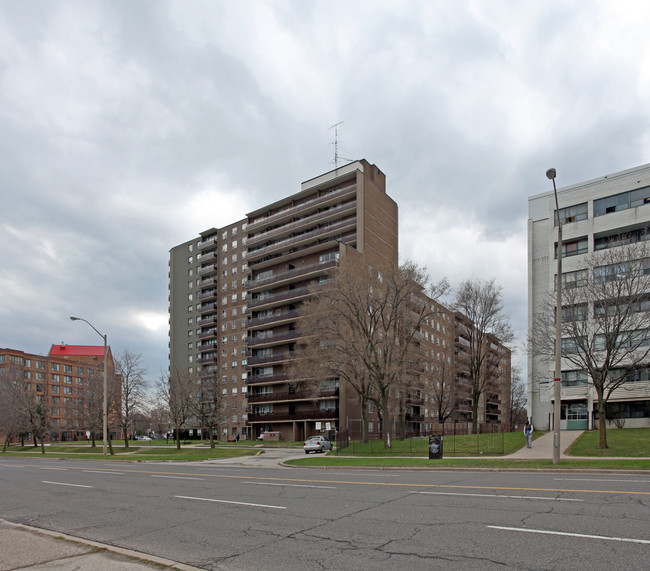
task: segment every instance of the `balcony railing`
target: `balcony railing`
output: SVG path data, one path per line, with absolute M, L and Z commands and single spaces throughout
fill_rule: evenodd
M 247 282 L 246 287 L 249 291 L 255 290 L 263 287 L 269 284 L 275 284 L 279 282 L 297 278 L 310 274 L 319 272 L 337 265 L 337 261 L 335 259 L 320 263 L 297 267 L 293 269 L 270 276 L 270 277 L 258 280 L 251 280 Z
M 309 287 L 302 287 L 278 293 L 265 296 L 262 298 L 253 299 L 249 300 L 248 306 L 248 310 L 258 307 L 279 302 L 284 301 L 298 297 L 306 297 L 309 293 Z
M 253 403 L 279 401 L 300 400 L 311 400 L 337 397 L 339 393 L 338 389 L 314 392 L 304 391 L 296 391 L 292 393 L 287 391 L 258 394 L 254 394 L 248 393 L 248 402 Z
M 277 334 L 269 335 L 262 337 L 257 337 L 249 338 L 248 343 L 248 347 L 250 348 L 262 345 L 264 345 L 285 342 L 285 341 L 294 340 L 302 336 L 301 332 L 297 330 L 293 330 L 281 334 Z
M 250 367 L 252 365 L 259 366 L 266 364 L 279 363 L 291 359 L 295 356 L 295 352 L 291 351 L 286 352 L 278 353 L 268 356 L 261 356 L 249 357 L 247 363 Z
M 295 320 L 299 314 L 299 310 L 291 310 L 287 311 L 280 311 L 271 315 L 263 317 L 259 317 L 255 318 L 249 320 L 247 324 L 248 328 L 258 327 L 272 323 Z
M 248 375 L 246 382 L 247 385 L 265 384 L 276 383 L 279 381 L 286 381 L 289 375 L 285 372 L 281 372 L 276 374 L 268 375 Z M 248 364 L 250 364 L 250 357 L 248 360 Z
M 339 413 L 339 409 L 331 409 L 333 410 L 323 411 L 318 410 L 314 411 L 299 411 L 293 414 L 286 412 L 277 412 L 262 414 L 249 414 L 248 419 L 249 422 L 275 422 L 301 420 L 321 420 L 323 419 L 334 420 L 338 419 Z
M 338 190 L 314 199 L 308 200 L 301 204 L 295 205 L 287 205 L 287 207 L 271 215 L 266 216 L 258 220 L 249 222 L 247 228 L 249 233 L 255 230 L 284 217 L 290 214 L 293 216 L 301 213 L 306 210 L 313 208 L 352 191 L 356 190 L 356 183 L 343 187 Z

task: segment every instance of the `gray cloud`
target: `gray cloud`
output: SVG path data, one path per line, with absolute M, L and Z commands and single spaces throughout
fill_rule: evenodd
M 507 307 L 521 338 L 526 330 L 526 197 L 550 189 L 543 172 L 554 165 L 561 186 L 642 164 L 650 149 L 648 105 L 650 49 L 645 47 L 649 8 L 606 1 L 582 3 L 492 2 L 300 2 L 60 1 L 31 0 L 0 4 L 0 185 L 4 207 L 0 216 L 0 345 L 44 354 L 52 343 L 99 343 L 91 329 L 66 318 L 76 313 L 107 333 L 115 352 L 125 348 L 142 353 L 152 379 L 167 366 L 167 250 L 204 230 L 243 218 L 246 212 L 298 190 L 301 182 L 333 167 L 332 124 L 341 121 L 339 154 L 350 159 L 368 158 L 388 174 L 388 193 L 400 204 L 402 256 L 428 266 L 434 278 L 495 277 L 503 283 Z

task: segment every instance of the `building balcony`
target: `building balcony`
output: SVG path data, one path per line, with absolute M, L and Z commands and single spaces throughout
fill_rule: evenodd
M 288 204 L 280 210 L 272 214 L 261 217 L 255 220 L 249 220 L 247 227 L 247 231 L 251 233 L 264 227 L 271 224 L 276 224 L 285 217 L 305 216 L 311 210 L 315 210 L 328 204 L 338 202 L 341 198 L 347 194 L 351 194 L 356 192 L 356 182 L 354 182 L 323 195 L 317 198 L 301 201 L 296 204 Z M 254 236 L 248 240 L 257 238 Z
M 212 247 L 216 247 L 217 245 L 217 236 L 213 236 L 201 241 L 199 244 L 199 250 L 204 250 Z
M 211 355 L 207 356 L 200 356 L 197 360 L 198 363 L 202 364 L 209 363 L 213 363 L 217 361 L 217 356 L 215 355 Z
M 248 423 L 257 422 L 276 422 L 302 420 L 337 420 L 339 415 L 339 409 L 332 409 L 334 410 L 324 411 L 317 410 L 311 411 L 298 411 L 292 414 L 288 412 L 277 412 L 262 414 L 249 414 L 248 419 Z
M 216 299 L 219 294 L 218 290 L 216 288 L 214 289 L 208 290 L 200 292 L 197 295 L 197 299 L 205 301 L 211 299 Z
M 197 324 L 203 326 L 212 325 L 210 324 L 215 324 L 218 322 L 218 318 L 216 314 L 212 314 L 214 315 L 208 315 L 202 316 L 201 315 L 199 319 L 197 319 Z
M 217 337 L 219 333 L 217 329 L 216 328 L 207 331 L 203 331 L 198 334 L 199 339 L 205 339 L 210 338 Z
M 203 265 L 210 263 L 210 262 L 215 263 L 217 259 L 217 254 L 213 251 L 209 252 L 206 252 L 198 254 L 197 259 L 197 261 L 201 263 Z
M 218 306 L 217 302 L 208 302 L 206 303 L 202 303 L 199 308 L 199 311 L 201 314 L 206 313 L 217 310 Z
M 218 272 L 218 265 L 216 264 L 210 264 L 210 265 L 203 267 L 199 268 L 198 271 L 198 275 L 201 276 L 206 276 L 210 275 L 215 274 Z
M 250 299 L 248 303 L 248 310 L 257 309 L 267 306 L 272 306 L 280 304 L 284 304 L 291 300 L 295 300 L 307 297 L 310 293 L 308 287 L 301 287 L 285 291 L 256 298 Z
M 288 378 L 288 374 L 284 372 L 274 374 L 270 375 L 248 375 L 246 381 L 246 385 L 278 384 L 280 382 L 285 382 Z M 250 364 L 250 357 L 248 360 L 248 364 Z
M 271 323 L 275 325 L 281 324 L 284 322 L 290 322 L 295 321 L 300 314 L 298 310 L 281 311 L 279 310 L 273 314 L 268 316 L 249 319 L 247 326 L 250 329 L 267 325 Z
M 287 361 L 291 359 L 295 356 L 295 352 L 291 351 L 286 352 L 278 353 L 268 356 L 261 356 L 249 357 L 247 362 L 248 366 L 257 366 L 277 364 Z
M 327 269 L 337 265 L 337 260 L 329 260 L 326 262 L 296 267 L 296 268 L 275 274 L 267 278 L 258 280 L 251 280 L 245 285 L 249 292 L 254 293 L 255 291 L 263 289 L 270 284 L 277 286 L 290 283 L 298 279 L 302 280 L 309 278 L 310 274 L 315 276 Z
M 308 231 L 301 234 L 271 243 L 263 247 L 248 251 L 247 256 L 249 263 L 254 264 L 257 259 L 270 255 L 274 252 L 281 251 L 283 252 L 294 247 L 300 247 L 301 244 L 313 242 L 317 238 L 324 237 L 328 234 L 335 234 L 346 228 L 356 228 L 356 221 L 353 217 L 351 219 L 332 224 L 329 226 Z
M 257 395 L 248 393 L 247 398 L 249 404 L 265 402 L 278 402 L 300 400 L 310 401 L 318 399 L 335 398 L 340 394 L 338 389 L 314 392 L 306 391 L 296 391 L 292 393 L 285 391 L 281 391 L 270 393 L 259 394 Z
M 326 222 L 330 219 L 340 218 L 347 213 L 354 213 L 356 210 L 356 201 L 351 201 L 344 204 L 339 205 L 313 215 L 305 217 L 272 229 L 254 236 L 248 239 L 247 244 L 249 247 L 264 243 L 269 240 L 281 238 L 282 236 L 298 231 L 302 228 L 308 228 L 313 227 L 320 223 Z
M 296 329 L 292 331 L 288 331 L 280 334 L 267 335 L 263 337 L 253 337 L 248 339 L 248 347 L 250 348 L 268 345 L 282 344 L 288 341 L 297 339 L 301 337 L 302 333 Z
M 217 285 L 217 280 L 216 276 L 212 276 L 210 277 L 204 278 L 199 280 L 197 286 L 202 289 L 214 285 Z

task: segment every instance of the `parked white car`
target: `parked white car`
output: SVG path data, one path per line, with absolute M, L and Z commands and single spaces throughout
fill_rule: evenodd
M 322 453 L 326 450 L 332 450 L 332 444 L 330 440 L 325 436 L 317 435 L 308 438 L 304 443 L 303 447 L 306 454 L 307 454 L 311 451 L 318 453 L 318 452 Z

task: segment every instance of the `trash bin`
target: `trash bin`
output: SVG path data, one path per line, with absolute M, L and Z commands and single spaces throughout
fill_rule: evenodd
M 443 455 L 443 435 L 433 435 L 429 437 L 429 459 L 442 459 Z

